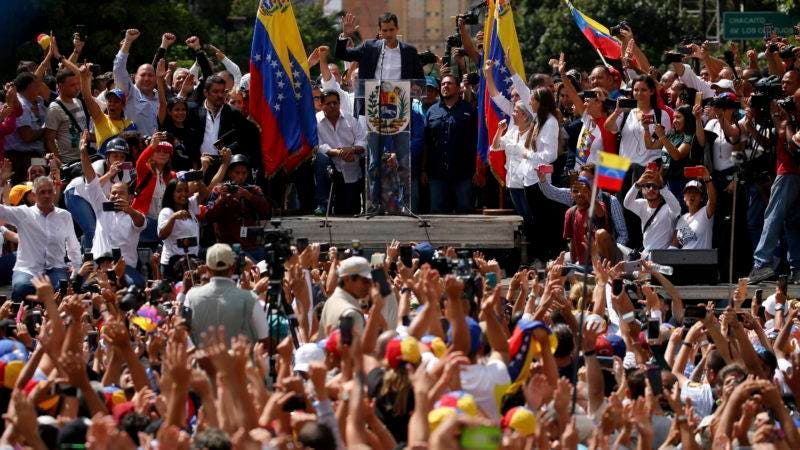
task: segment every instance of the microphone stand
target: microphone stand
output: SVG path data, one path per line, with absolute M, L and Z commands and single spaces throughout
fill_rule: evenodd
M 417 219 L 419 222 L 419 227 L 424 229 L 428 242 L 432 244 L 428 229 L 431 228 L 430 221 L 421 217 L 415 213 L 409 208 L 404 205 L 401 210 L 401 214 Z
M 328 176 L 329 184 L 330 184 L 329 189 L 328 201 L 326 207 L 326 212 L 325 217 L 320 226 L 322 228 L 327 228 L 329 236 L 329 244 L 333 246 L 332 237 L 332 225 L 329 220 L 329 216 L 331 208 L 332 197 L 334 185 L 332 177 L 333 175 L 333 167 L 328 166 L 326 171 Z

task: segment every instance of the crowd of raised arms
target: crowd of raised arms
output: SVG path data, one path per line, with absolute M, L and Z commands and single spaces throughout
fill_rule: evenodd
M 100 73 L 80 56 L 84 45 L 100 45 L 75 34 L 71 56 L 61 53 L 64 43 L 52 35 L 41 62 L 20 61 L 14 81 L 5 84 L 1 117 L 0 283 L 12 286 L 0 308 L 0 410 L 5 410 L 0 448 L 49 449 L 515 449 L 799 449 L 800 412 L 800 302 L 788 298 L 789 286 L 800 282 L 800 50 L 775 34 L 745 53 L 732 43 L 723 51 L 706 42 L 682 42 L 664 53 L 664 61 L 648 61 L 628 23 L 621 26 L 622 68 L 600 64 L 586 71 L 570 68 L 570 55 L 559 54 L 526 81 L 507 66 L 495 80 L 495 61 L 483 57 L 482 39 L 458 21 L 462 46 L 434 62 L 397 38 L 398 18 L 388 12 L 375 20 L 381 39 L 354 42 L 357 17 L 345 14 L 339 39 L 314 49 L 307 61 L 320 75 L 314 89 L 320 145 L 309 159 L 279 182 L 264 176 L 260 130 L 248 113 L 249 77 L 219 49 L 192 36 L 185 40 L 195 65 L 180 68 L 169 50 L 178 38 L 167 31 L 151 62 L 127 60 L 140 31 L 128 29 L 109 73 Z M 275 211 L 340 215 L 383 212 L 381 172 L 397 172 L 415 213 L 471 213 L 498 205 L 498 191 L 522 218 L 529 265 L 511 267 L 476 250 L 394 241 L 368 259 L 358 250 L 292 238 L 282 229 L 265 225 Z M 422 97 L 413 101 L 409 144 L 374 149 L 355 90 L 359 79 L 425 79 Z M 730 263 L 737 284 L 730 300 L 685 304 L 663 267 L 649 261 L 652 251 L 668 249 L 717 249 L 722 280 Z M 501 120 L 488 152 L 505 152 L 505 179 L 497 181 L 475 158 L 478 137 L 477 90 L 481 77 Z M 600 151 L 621 155 L 632 162 L 620 193 L 591 192 Z M 747 285 L 777 278 L 777 288 L 749 297 Z

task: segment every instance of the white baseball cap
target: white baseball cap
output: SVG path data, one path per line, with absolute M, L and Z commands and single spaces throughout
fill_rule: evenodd
M 734 91 L 734 84 L 732 80 L 726 79 L 721 79 L 711 84 L 711 88 L 717 87 L 721 89 Z
M 372 279 L 371 272 L 371 267 L 369 263 L 365 258 L 358 256 L 352 256 L 352 257 L 345 259 L 340 265 L 337 271 L 338 277 L 357 275 L 368 279 Z
M 209 269 L 216 271 L 222 271 L 233 267 L 236 261 L 236 256 L 232 249 L 228 244 L 213 244 L 207 251 L 206 256 L 206 263 Z
M 323 362 L 325 358 L 325 355 L 322 349 L 315 343 L 305 343 L 295 350 L 294 359 L 293 371 L 308 372 L 310 364 L 314 362 Z

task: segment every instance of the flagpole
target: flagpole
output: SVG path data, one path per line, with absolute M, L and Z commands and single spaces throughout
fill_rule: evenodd
M 602 54 L 599 50 L 600 49 L 594 48 L 601 59 L 603 63 L 606 67 L 611 67 Z
M 577 345 L 582 348 L 583 330 L 585 318 L 584 306 L 587 302 L 588 290 L 588 275 L 592 268 L 592 240 L 593 234 L 592 227 L 598 187 L 598 175 L 596 172 L 592 184 L 588 219 L 587 223 L 586 252 L 584 266 L 582 294 L 579 304 L 579 323 L 578 332 L 576 340 Z M 573 388 L 572 397 L 571 415 L 575 414 L 577 395 L 577 368 L 578 358 L 573 358 L 572 381 Z

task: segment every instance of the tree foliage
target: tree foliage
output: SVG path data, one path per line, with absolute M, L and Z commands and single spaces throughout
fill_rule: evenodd
M 549 72 L 548 61 L 552 58 L 558 58 L 559 52 L 564 51 L 570 67 L 588 69 L 600 62 L 599 56 L 577 27 L 564 0 L 520 0 L 515 3 L 515 20 L 526 67 L 526 73 Z M 663 51 L 672 47 L 686 37 L 700 35 L 700 31 L 696 20 L 679 13 L 678 0 L 616 0 L 612 2 L 598 2 L 587 0 L 573 0 L 573 6 L 608 27 L 618 24 L 622 19 L 627 19 L 632 26 L 637 42 L 647 55 L 651 63 L 657 66 L 661 64 Z

